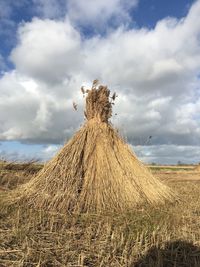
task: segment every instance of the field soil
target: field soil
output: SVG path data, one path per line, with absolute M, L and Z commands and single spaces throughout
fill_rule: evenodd
M 195 166 L 148 166 L 155 176 L 164 181 L 177 193 L 179 200 L 173 203 L 153 207 L 147 204 L 138 207 L 134 210 L 129 210 L 121 214 L 112 212 L 101 214 L 81 214 L 83 215 L 53 213 L 39 210 L 33 210 L 17 205 L 10 207 L 5 207 L 5 200 L 12 190 L 26 182 L 43 167 L 38 164 L 14 164 L 0 163 L 0 267 L 27 267 L 38 266 L 94 267 L 193 267 L 200 267 L 200 172 L 195 171 Z

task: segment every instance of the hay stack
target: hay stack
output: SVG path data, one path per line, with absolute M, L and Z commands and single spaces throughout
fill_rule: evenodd
M 75 212 L 99 212 L 105 210 L 118 210 L 131 209 L 136 205 L 143 202 L 148 202 L 153 204 L 162 203 L 166 200 L 173 200 L 174 196 L 170 189 L 155 178 L 153 176 L 136 157 L 128 146 L 108 121 L 112 114 L 112 104 L 109 96 L 111 92 L 104 86 L 97 86 L 93 85 L 92 89 L 87 91 L 85 116 L 87 120 L 84 125 L 61 150 L 52 160 L 47 163 L 38 175 L 25 185 L 18 189 L 19 200 L 35 208 L 64 212 L 68 211 Z

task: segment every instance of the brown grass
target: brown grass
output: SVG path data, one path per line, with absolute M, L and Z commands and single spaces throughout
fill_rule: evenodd
M 26 183 L 24 182 L 28 182 L 33 175 L 33 174 L 37 174 L 39 170 L 44 166 L 35 162 L 20 163 L 12 162 L 8 162 L 4 161 L 6 162 L 0 162 L 0 190 L 4 191 L 16 188 L 20 185 Z
M 96 87 L 94 83 L 92 89 L 88 91 L 86 99 L 86 116 L 88 120 L 85 124 L 49 163 L 44 166 L 43 170 L 26 184 L 22 186 L 9 195 L 5 200 L 8 204 L 18 201 L 23 205 L 38 209 L 42 209 L 61 212 L 61 213 L 70 212 L 87 212 L 118 211 L 134 209 L 137 204 L 150 203 L 154 205 L 168 201 L 174 201 L 175 196 L 171 189 L 162 183 L 152 175 L 150 171 L 140 162 L 114 128 L 108 122 L 112 112 L 112 102 L 109 98 L 110 92 L 107 87 L 103 86 Z
M 195 169 L 197 172 L 200 172 L 200 164 L 198 164 Z
M 165 206 L 153 206 L 146 204 L 141 208 L 137 208 L 133 211 L 124 213 L 109 212 L 96 215 L 94 214 L 81 214 L 77 215 L 61 214 L 57 212 L 53 213 L 45 211 L 38 211 L 17 205 L 10 210 L 1 211 L 0 224 L 0 266 L 11 267 L 31 267 L 35 266 L 46 267 L 54 266 L 81 267 L 183 267 L 200 267 L 200 233 L 199 229 L 200 213 L 199 199 L 200 193 L 200 176 L 198 181 L 193 181 L 191 176 L 196 174 L 185 171 L 190 181 L 186 182 L 181 182 L 177 173 L 170 172 L 168 182 L 171 188 L 176 188 L 182 201 L 174 204 L 167 203 Z M 0 194 L 0 197 L 4 198 L 4 194 Z M 163 174 L 161 169 L 159 175 Z M 176 183 L 176 176 L 178 180 Z M 155 174 L 158 175 L 156 170 Z

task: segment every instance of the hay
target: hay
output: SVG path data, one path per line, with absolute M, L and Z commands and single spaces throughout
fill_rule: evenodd
M 13 201 L 19 201 L 31 207 L 39 209 L 52 210 L 60 212 L 98 212 L 108 210 L 112 211 L 130 209 L 141 203 L 147 202 L 152 204 L 163 203 L 167 200 L 171 201 L 174 199 L 174 195 L 168 187 L 155 178 L 137 158 L 129 147 L 118 134 L 108 121 L 112 114 L 112 104 L 109 98 L 110 91 L 104 86 L 94 86 L 88 93 L 86 99 L 86 109 L 85 113 L 87 120 L 84 125 L 61 150 L 52 160 L 47 163 L 37 176 L 14 192 L 11 197 Z
M 85 115 L 88 121 L 89 120 L 95 119 L 98 120 L 100 122 L 104 122 L 108 123 L 109 118 L 112 116 L 112 104 L 109 100 L 110 91 L 108 90 L 106 86 L 99 86 L 99 88 L 93 87 L 88 93 L 86 100 L 86 108 Z
M 195 167 L 195 171 L 200 172 L 200 163 Z

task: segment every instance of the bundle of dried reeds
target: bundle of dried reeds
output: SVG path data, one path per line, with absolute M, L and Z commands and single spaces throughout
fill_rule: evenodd
M 129 147 L 118 134 L 108 121 L 112 113 L 112 102 L 109 96 L 110 92 L 106 86 L 94 86 L 87 92 L 85 113 L 87 120 L 84 125 L 61 150 L 51 161 L 47 163 L 37 176 L 14 192 L 13 200 L 18 200 L 35 208 L 51 210 L 62 212 L 98 212 L 106 210 L 120 210 L 131 209 L 141 202 L 148 202 L 153 204 L 162 203 L 166 200 L 173 201 L 174 195 L 168 187 L 156 179 L 137 158 Z

